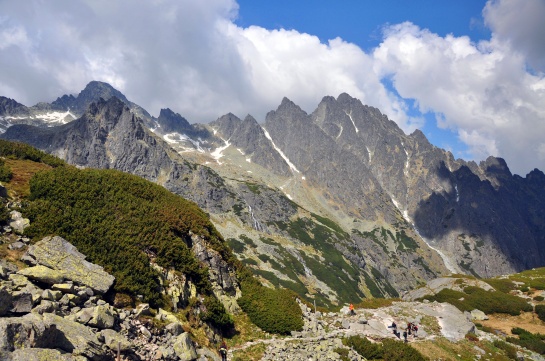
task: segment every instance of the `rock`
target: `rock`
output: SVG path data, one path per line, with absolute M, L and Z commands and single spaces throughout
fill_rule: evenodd
M 11 307 L 9 311 L 13 313 L 30 313 L 34 305 L 32 297 L 32 294 L 25 292 L 14 292 L 12 294 Z
M 115 319 L 114 312 L 107 306 L 102 305 L 94 308 L 93 311 L 93 316 L 88 322 L 88 326 L 95 327 L 101 329 L 109 329 L 114 327 L 115 323 Z
M 94 361 L 103 361 L 110 359 L 102 348 L 95 334 L 87 327 L 77 323 L 52 314 L 47 313 L 43 315 L 43 323 L 50 329 L 48 333 L 55 337 L 55 342 L 51 343 L 49 348 L 58 348 L 67 352 L 71 352 L 75 355 L 82 355 Z
M 26 268 L 19 271 L 18 270 L 18 274 L 25 276 L 30 279 L 33 280 L 51 285 L 60 283 L 64 281 L 64 278 L 61 272 L 41 265 L 37 265 L 37 266 Z
M 28 278 L 23 275 L 17 274 L 10 274 L 8 278 L 13 284 L 14 288 L 16 289 L 20 289 L 28 285 Z
M 59 283 L 51 285 L 51 289 L 54 290 L 60 291 L 63 293 L 68 293 L 75 294 L 75 288 L 73 284 L 65 283 Z
M 174 314 L 159 308 L 158 315 L 157 313 L 156 318 L 162 321 L 166 321 L 170 323 L 174 323 L 178 322 L 178 319 Z
M 11 222 L 10 220 L 9 225 L 15 232 L 22 233 L 24 232 L 24 229 L 30 225 L 30 222 L 28 218 L 23 218 L 21 213 L 17 211 L 14 210 L 10 212 L 11 218 Z
M 0 317 L 5 315 L 8 312 L 11 307 L 12 302 L 12 298 L 11 293 L 9 293 L 7 289 L 4 288 L 0 288 Z
M 8 271 L 7 268 L 6 268 L 1 265 L 0 266 L 0 277 L 1 279 L 5 279 L 8 275 Z
M 42 292 L 42 299 L 52 301 L 58 301 L 62 297 L 62 293 L 59 291 L 52 291 L 49 289 L 47 289 Z
M 85 325 L 90 321 L 93 316 L 94 310 L 94 308 L 84 308 L 79 311 L 74 315 L 74 319 L 75 321 Z
M 68 353 L 64 353 L 60 351 L 55 349 L 33 348 L 27 348 L 23 349 L 17 349 L 9 355 L 9 361 L 46 361 L 50 360 L 67 361 L 84 361 L 87 359 L 84 357 L 73 356 Z
M 192 341 L 191 341 L 189 333 L 184 332 L 175 339 L 173 346 L 176 356 L 182 361 L 189 361 L 197 359 L 198 356 Z
M 165 330 L 174 336 L 177 336 L 183 333 L 184 331 L 181 323 L 177 322 L 172 322 L 165 327 Z
M 41 305 L 39 305 L 32 309 L 32 311 L 41 315 L 45 313 L 55 313 L 59 310 L 59 306 L 58 303 L 50 300 L 42 300 L 40 304 Z
M 475 309 L 470 312 L 471 318 L 473 320 L 480 321 L 489 319 L 487 315 L 484 312 L 477 309 Z
M 114 351 L 117 351 L 119 343 L 119 349 L 122 353 L 130 350 L 132 346 L 130 341 L 126 337 L 115 331 L 110 329 L 103 329 L 100 333 L 104 339 L 104 342 L 107 347 Z
M 39 264 L 50 268 L 59 271 L 64 278 L 86 286 L 99 293 L 106 293 L 116 279 L 103 270 L 103 267 L 93 264 L 85 260 L 85 256 L 79 252 L 75 247 L 61 237 L 56 236 L 54 237 L 46 237 L 30 247 L 27 252 L 28 256 L 32 257 Z
M 26 244 L 20 241 L 16 241 L 18 242 L 14 242 L 8 245 L 8 249 L 11 250 L 18 250 L 23 248 L 27 245 Z
M 141 315 L 151 315 L 151 310 L 150 312 L 149 304 L 143 303 L 139 305 L 138 305 L 135 310 L 135 318 L 141 317 L 139 316 Z
M 342 328 L 346 329 L 350 329 L 350 321 L 346 319 L 343 319 L 341 323 L 342 327 Z

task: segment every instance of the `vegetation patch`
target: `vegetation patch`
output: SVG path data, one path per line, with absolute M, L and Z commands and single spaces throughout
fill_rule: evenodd
M 545 322 L 545 305 L 536 305 L 535 307 L 535 311 L 538 316 L 539 319 Z
M 380 343 L 373 343 L 366 338 L 359 336 L 351 336 L 343 339 L 343 344 L 353 349 L 360 355 L 369 360 L 407 361 L 424 361 L 429 359 L 424 357 L 419 351 L 407 344 L 400 341 L 396 341 L 391 339 L 385 339 Z
M 250 278 L 246 278 L 241 282 L 242 296 L 238 301 L 239 305 L 248 315 L 254 324 L 267 332 L 281 334 L 288 334 L 292 331 L 299 331 L 303 328 L 302 312 L 299 306 L 295 300 L 295 294 L 291 291 L 284 289 L 271 289 L 264 286 L 255 280 Z
M 209 220 L 207 215 L 194 204 L 168 191 L 162 187 L 138 177 L 117 171 L 91 169 L 81 170 L 71 167 L 59 167 L 49 171 L 37 173 L 30 181 L 30 195 L 28 204 L 23 210 L 32 223 L 24 232 L 36 240 L 51 234 L 59 235 L 73 244 L 94 263 L 101 265 L 116 277 L 115 291 L 132 295 L 142 294 L 145 300 L 155 306 L 163 305 L 160 293 L 161 289 L 157 272 L 150 267 L 150 257 L 162 267 L 175 269 L 187 275 L 197 286 L 200 293 L 211 295 L 211 287 L 208 277 L 208 270 L 197 261 L 191 250 L 190 232 L 202 236 L 209 246 L 219 252 L 223 258 L 233 263 L 235 258 Z
M 444 289 L 435 295 L 430 295 L 423 298 L 430 301 L 447 302 L 453 305 L 463 311 L 470 311 L 477 308 L 487 314 L 496 313 L 503 313 L 513 315 L 520 315 L 520 311 L 528 312 L 533 310 L 531 305 L 519 297 L 495 291 L 486 291 L 478 287 L 465 287 L 464 292 L 455 291 L 450 289 Z
M 521 346 L 538 353 L 544 355 L 545 353 L 545 335 L 539 334 L 534 334 L 524 329 L 520 328 L 513 328 L 512 331 L 513 334 L 518 335 L 518 338 L 512 337 L 507 337 L 505 341 Z

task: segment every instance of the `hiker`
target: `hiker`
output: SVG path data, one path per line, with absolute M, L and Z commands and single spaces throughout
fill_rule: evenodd
M 407 331 L 406 329 L 403 333 L 404 341 L 406 343 L 408 342 L 407 337 Z
M 350 315 L 355 315 L 354 306 L 351 302 L 351 304 L 349 306 Z
M 390 326 L 387 327 L 390 328 L 391 328 L 393 332 L 394 335 L 396 335 L 396 337 L 400 338 L 400 335 L 397 330 L 397 325 L 394 320 Z
M 413 337 L 416 338 L 417 336 L 418 326 L 416 324 L 412 324 L 412 329 Z
M 408 335 L 411 335 L 411 332 L 413 328 L 412 326 L 414 325 L 410 322 L 407 323 L 407 329 L 406 327 Z
M 222 358 L 222 361 L 227 361 L 227 347 L 225 341 L 222 341 L 222 344 L 220 345 L 219 352 Z

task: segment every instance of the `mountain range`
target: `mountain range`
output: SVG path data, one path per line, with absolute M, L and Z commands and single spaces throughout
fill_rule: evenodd
M 229 113 L 207 124 L 195 124 L 169 109 L 162 109 L 156 118 L 106 83 L 92 81 L 77 95 L 63 95 L 53 102 L 27 107 L 10 98 L 0 97 L 0 138 L 24 142 L 59 157 L 76 166 L 115 169 L 141 176 L 193 201 L 205 211 L 241 261 L 251 268 L 267 284 L 289 288 L 325 307 L 368 297 L 398 296 L 430 279 L 451 273 L 465 273 L 480 277 L 490 277 L 545 265 L 545 175 L 537 168 L 524 177 L 511 174 L 504 159 L 491 157 L 479 163 L 454 158 L 450 152 L 433 146 L 419 129 L 408 135 L 377 109 L 366 105 L 347 94 L 323 98 L 314 112 L 308 114 L 287 98 L 260 123 L 250 114 L 243 119 Z

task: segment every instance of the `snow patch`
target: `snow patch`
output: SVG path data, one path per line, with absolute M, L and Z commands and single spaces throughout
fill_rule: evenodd
M 72 114 L 69 110 L 65 112 L 51 112 L 40 114 L 36 114 L 35 118 L 40 119 L 47 123 L 58 123 L 65 124 L 72 121 L 72 120 L 76 119 L 76 115 Z
M 238 152 L 242 155 L 246 155 L 245 154 L 240 148 L 236 148 Z
M 226 142 L 225 140 L 225 145 L 223 147 L 219 147 L 214 150 L 211 154 L 211 155 L 220 165 L 223 163 L 219 162 L 219 160 L 223 156 L 222 152 L 230 146 L 230 144 L 228 140 Z
M 295 166 L 282 151 L 275 144 L 270 135 L 266 129 L 262 127 L 263 130 L 266 137 L 271 143 L 273 147 L 280 155 L 288 165 L 293 172 L 300 173 L 300 172 Z
M 401 142 L 401 144 L 406 155 L 406 161 L 404 171 L 405 176 L 408 176 L 409 172 L 409 165 L 410 157 L 408 152 L 403 142 Z
M 251 163 L 251 158 L 249 157 L 245 159 L 247 162 Z
M 353 125 L 356 132 L 357 134 L 359 131 L 359 130 L 356 126 L 351 114 L 351 111 L 350 113 L 346 112 L 345 112 L 350 119 Z
M 372 158 L 372 154 L 369 148 L 369 147 L 366 146 L 366 147 L 368 154 L 369 158 L 369 162 L 371 162 Z
M 459 203 L 460 197 L 458 187 L 456 183 L 455 185 L 454 189 L 455 187 L 456 197 L 456 202 Z
M 336 138 L 337 139 L 340 137 L 343 131 L 343 127 L 341 124 L 340 129 L 340 131 Z
M 198 152 L 202 153 L 206 152 L 201 148 L 199 141 L 196 141 L 187 136 L 187 135 L 176 132 L 172 132 L 164 135 L 163 138 L 167 143 L 179 145 L 181 143 L 188 141 L 196 148 L 194 149 L 188 148 L 184 148 L 185 151 L 192 151 L 196 149 Z

